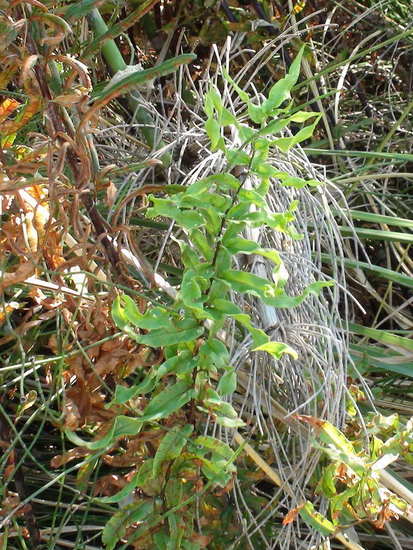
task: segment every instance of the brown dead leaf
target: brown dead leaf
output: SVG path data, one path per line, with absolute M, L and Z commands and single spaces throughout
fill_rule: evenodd
M 287 525 L 291 523 L 296 519 L 299 514 L 300 510 L 302 509 L 305 504 L 303 504 L 289 511 L 285 516 L 282 523 L 283 525 Z
M 23 264 L 22 262 L 13 273 L 4 273 L 0 280 L 0 292 L 13 285 L 23 282 L 27 278 L 34 274 L 36 269 L 36 265 L 31 261 L 27 260 L 23 260 Z
M 123 476 L 116 474 L 110 474 L 101 477 L 94 485 L 93 494 L 96 495 L 111 496 L 117 492 L 125 486 L 128 482 L 127 476 Z M 128 476 L 131 474 L 133 475 L 137 470 L 133 470 Z
M 202 548 L 207 548 L 208 544 L 212 541 L 212 536 L 210 535 L 205 535 L 195 534 L 191 536 L 191 541 L 197 544 Z
M 65 262 L 63 251 L 62 238 L 61 233 L 53 229 L 48 230 L 45 236 L 43 247 L 43 255 L 49 268 L 52 270 L 57 271 Z M 36 224 L 36 228 L 38 227 Z
M 76 404 L 71 400 L 67 400 L 63 406 L 64 424 L 64 428 L 69 430 L 74 431 L 80 427 L 81 423 L 81 416 L 78 408 Z
M 51 460 L 51 468 L 58 468 L 68 463 L 69 462 L 79 458 L 82 458 L 90 454 L 90 452 L 88 449 L 80 447 L 76 447 L 72 449 L 61 455 L 54 456 Z
M 117 193 L 117 189 L 115 185 L 112 181 L 110 181 L 106 189 L 106 200 L 107 204 L 110 208 L 114 206 Z

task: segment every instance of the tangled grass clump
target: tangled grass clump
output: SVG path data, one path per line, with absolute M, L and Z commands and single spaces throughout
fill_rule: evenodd
M 355 25 L 342 3 L 329 20 L 303 3 L 288 2 L 288 14 L 273 10 L 269 3 L 207 2 L 174 3 L 160 0 L 121 5 L 108 17 L 108 2 L 24 2 L 1 3 L 0 133 L 1 250 L 0 368 L 1 545 L 13 548 L 146 548 L 314 548 L 325 538 L 357 550 L 385 527 L 393 538 L 397 518 L 412 522 L 410 487 L 397 481 L 388 466 L 409 470 L 412 426 L 401 405 L 399 415 L 377 414 L 377 408 L 390 406 L 385 394 L 398 395 L 408 387 L 411 358 L 409 299 L 410 280 L 408 194 L 398 182 L 410 180 L 409 103 L 399 85 L 404 76 L 386 55 L 399 39 L 403 45 L 402 58 L 409 56 L 410 30 L 398 28 L 378 43 L 376 29 L 358 44 L 349 33 L 331 36 L 334 16 L 346 30 Z M 394 85 L 398 108 L 375 120 L 371 88 L 361 86 L 365 59 L 376 62 L 369 70 L 381 87 L 381 73 Z M 374 9 L 362 11 L 354 32 L 369 28 Z M 356 308 L 378 302 L 373 318 L 364 319 Z M 200 29 L 188 6 L 209 15 Z M 356 119 L 351 109 L 356 97 L 368 118 Z M 331 58 L 348 38 L 348 56 Z M 140 46 L 141 61 L 154 65 L 143 70 L 133 59 Z M 367 123 L 375 130 L 367 151 Z M 209 32 L 215 21 L 214 43 L 209 49 Z

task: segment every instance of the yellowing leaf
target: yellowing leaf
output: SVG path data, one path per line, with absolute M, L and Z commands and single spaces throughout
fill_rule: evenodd
M 0 105 L 0 123 L 2 122 L 13 112 L 20 106 L 20 104 L 17 100 L 10 98 L 6 98 Z

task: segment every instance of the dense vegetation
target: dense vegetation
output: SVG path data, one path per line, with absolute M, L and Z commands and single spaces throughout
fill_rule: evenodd
M 357 1 L 125 0 L 0 0 L 0 449 L 0 549 L 152 550 L 340 548 L 382 550 L 412 548 L 413 518 L 413 419 L 411 400 L 413 369 L 412 143 L 413 22 L 409 0 Z

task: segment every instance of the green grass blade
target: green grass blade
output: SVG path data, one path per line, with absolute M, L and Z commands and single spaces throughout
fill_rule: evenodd
M 378 240 L 383 241 L 404 243 L 409 244 L 413 244 L 413 234 L 398 232 L 358 227 L 353 228 L 345 226 L 338 226 L 340 233 L 344 236 L 352 236 L 357 235 L 358 238 L 362 240 Z
M 338 262 L 342 263 L 346 267 L 357 269 L 361 269 L 364 271 L 368 271 L 373 273 L 379 277 L 409 288 L 413 288 L 413 279 L 408 276 L 390 269 L 385 268 L 365 262 L 343 258 L 333 258 L 323 252 L 320 256 L 322 261 L 330 264 Z
M 344 212 L 349 215 L 352 219 L 374 223 L 380 224 L 384 224 L 401 227 L 405 227 L 413 230 L 413 220 L 392 216 L 382 215 L 371 212 L 362 211 L 356 210 L 349 210 Z M 334 214 L 339 214 L 339 212 L 335 210 Z
M 386 353 L 383 349 L 372 346 L 363 346 L 354 344 L 350 346 L 350 355 L 356 366 L 363 372 L 367 369 L 376 369 L 383 370 L 389 373 L 406 376 L 412 378 L 413 378 L 413 356 L 408 357 Z
M 303 148 L 304 152 L 309 156 L 320 155 L 328 155 L 349 157 L 366 158 L 382 158 L 388 160 L 399 160 L 407 162 L 413 162 L 413 154 L 403 153 L 395 153 L 397 152 L 389 153 L 384 152 L 364 151 L 334 150 L 329 150 L 313 148 Z
M 373 339 L 392 348 L 403 353 L 408 352 L 413 353 L 413 339 L 408 338 L 397 335 L 385 330 L 374 329 L 353 323 L 348 323 L 349 331 L 353 333 Z
M 97 100 L 102 100 L 105 98 L 114 94 L 117 96 L 128 91 L 133 87 L 144 83 L 150 80 L 164 76 L 176 71 L 178 67 L 184 64 L 188 64 L 196 58 L 196 54 L 184 54 L 167 60 L 158 66 L 143 70 L 138 70 L 133 72 L 124 78 L 102 90 L 97 96 Z

